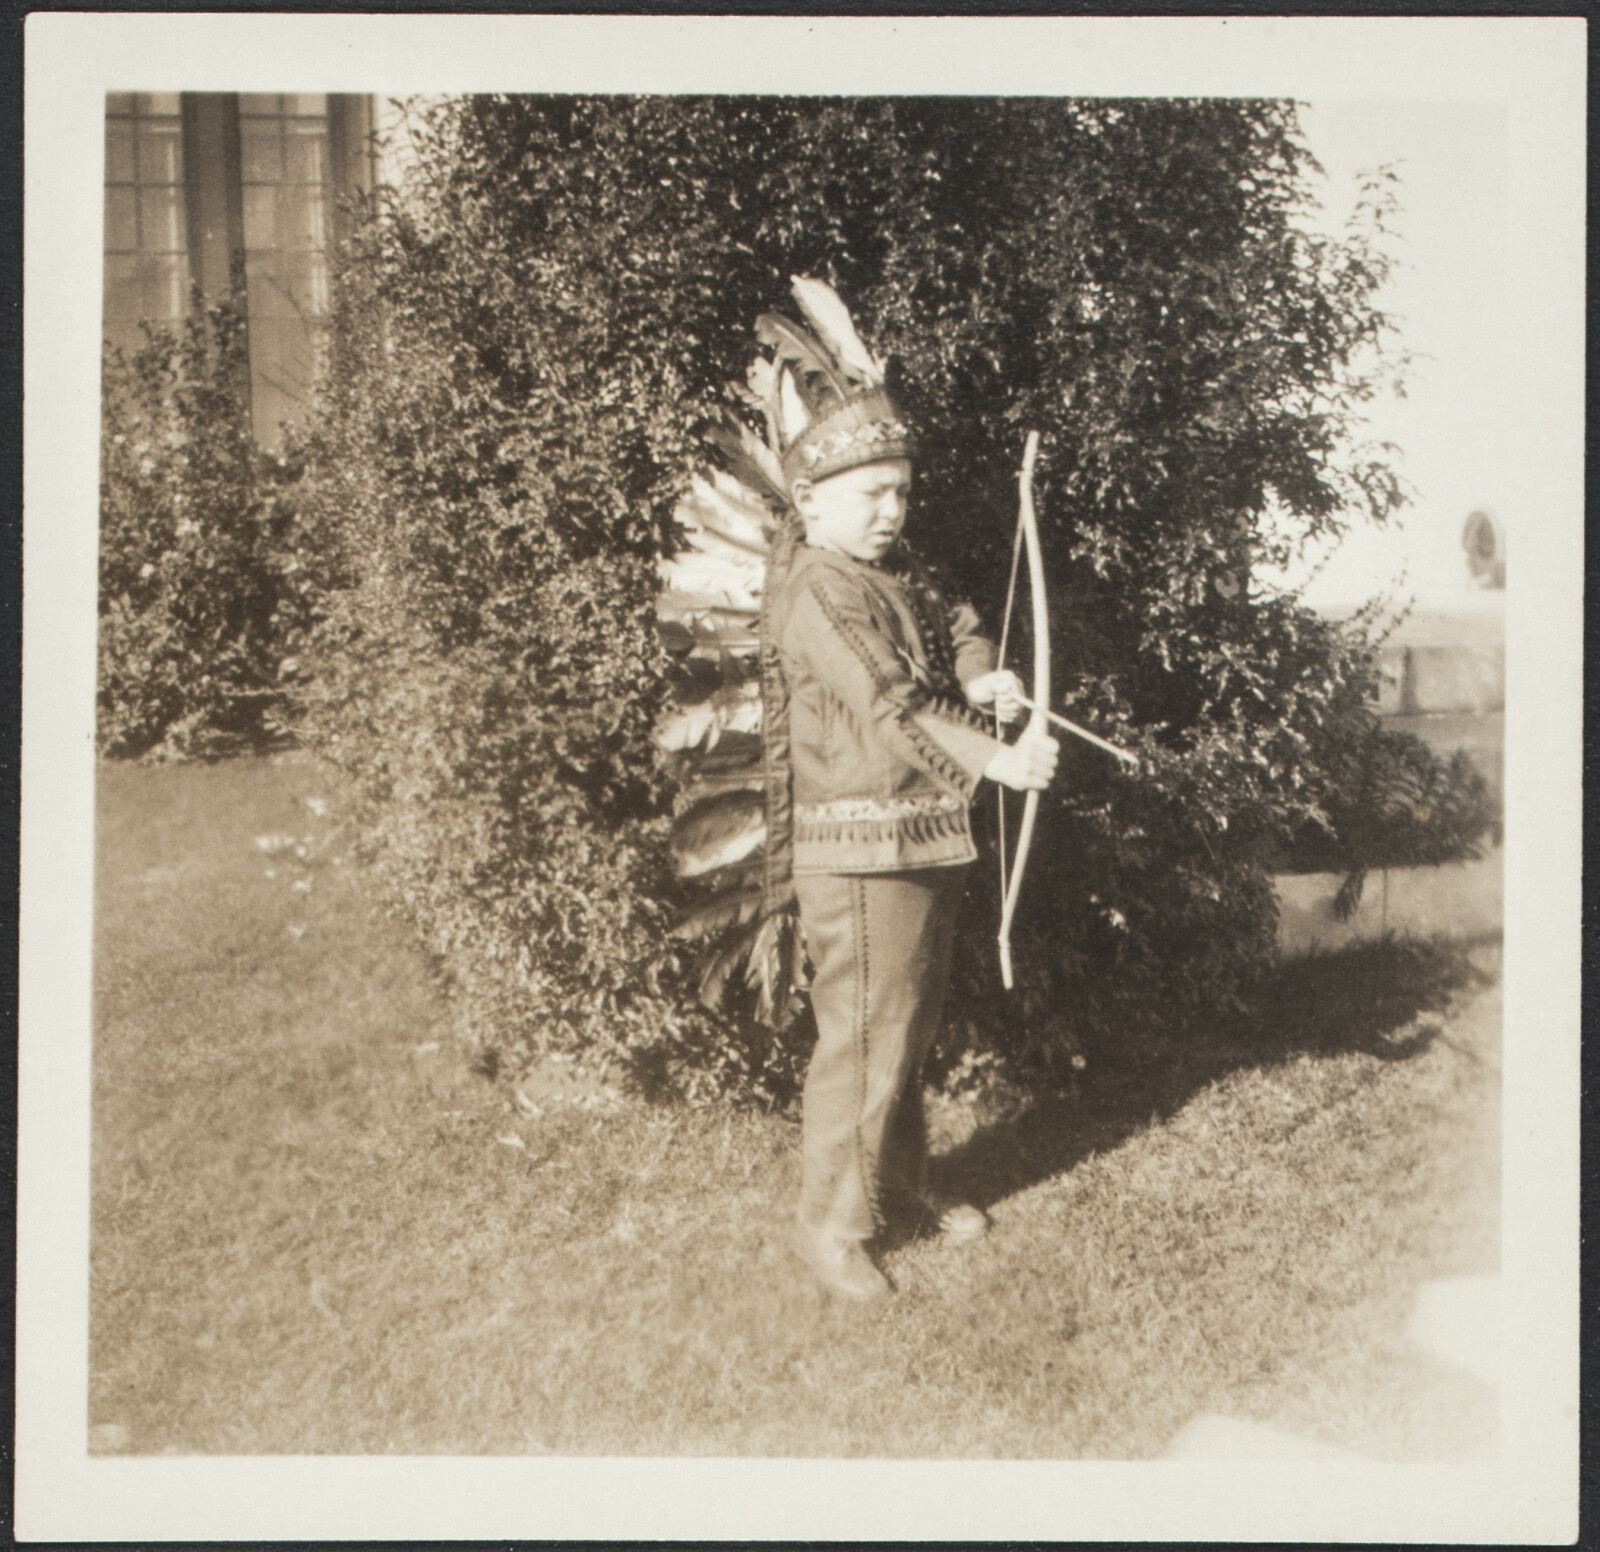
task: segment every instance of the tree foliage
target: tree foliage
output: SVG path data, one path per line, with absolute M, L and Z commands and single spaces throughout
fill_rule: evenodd
M 361 779 L 373 856 L 451 975 L 468 1028 L 502 1054 L 562 1048 L 619 1060 L 644 1084 L 786 1093 L 804 1040 L 704 1011 L 667 925 L 680 902 L 664 859 L 672 787 L 650 753 L 670 669 L 652 621 L 657 558 L 672 547 L 672 508 L 751 349 L 751 320 L 784 299 L 791 273 L 826 277 L 850 302 L 927 435 L 910 530 L 915 546 L 999 627 L 1023 429 L 1044 433 L 1038 491 L 1063 708 L 1141 753 L 1139 778 L 1075 749 L 1047 805 L 1017 929 L 1020 1004 L 996 996 L 989 869 L 970 889 L 951 1026 L 959 1038 L 1041 1069 L 1127 1049 L 1134 1029 L 1172 1032 L 1240 994 L 1271 954 L 1275 920 L 1267 864 L 1309 833 L 1359 869 L 1351 807 L 1380 747 L 1413 785 L 1450 781 L 1420 746 L 1380 734 L 1370 707 L 1374 651 L 1362 620 L 1340 629 L 1250 578 L 1307 539 L 1391 514 L 1402 493 L 1383 452 L 1360 447 L 1361 410 L 1383 377 L 1386 185 L 1376 182 L 1337 242 L 1306 221 L 1310 161 L 1287 103 L 1237 101 L 483 97 L 443 102 L 420 114 L 408 187 L 379 198 L 347 256 L 327 415 L 307 499 L 347 543 L 354 584 L 334 595 L 307 712 L 317 741 Z M 1459 803 L 1413 804 L 1405 823 L 1442 856 L 1471 848 L 1487 821 L 1458 772 Z M 1358 838 L 1369 861 L 1391 841 L 1375 821 Z

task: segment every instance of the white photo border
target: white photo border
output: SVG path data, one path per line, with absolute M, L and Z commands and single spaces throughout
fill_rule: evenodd
M 315 14 L 33 13 L 26 22 L 24 783 L 20 979 L 16 1534 L 22 1540 L 643 1538 L 643 1539 L 1182 1539 L 1541 1543 L 1576 1537 L 1586 22 L 1577 17 L 1070 18 L 1070 19 L 401 16 Z M 1507 193 L 1507 260 L 1514 281 L 1507 440 L 1515 449 L 1523 509 L 1539 517 L 1517 531 L 1508 611 L 1507 801 L 1503 1244 L 1506 1384 L 1498 1462 L 1455 1465 L 834 1461 L 573 1458 L 92 1458 L 86 1453 L 92 884 L 103 95 L 107 90 L 338 90 L 392 95 L 456 90 L 1292 96 L 1305 100 L 1479 101 L 1504 105 L 1513 173 Z

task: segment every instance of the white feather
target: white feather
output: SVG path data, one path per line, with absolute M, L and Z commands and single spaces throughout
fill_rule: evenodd
M 841 362 L 863 378 L 870 385 L 880 385 L 884 378 L 884 364 L 869 351 L 859 336 L 847 309 L 835 291 L 825 283 L 812 278 L 793 276 L 791 280 L 793 293 L 803 313 L 822 340 Z
M 719 468 L 707 470 L 712 497 L 722 503 L 730 503 L 760 529 L 770 510 L 765 500 L 733 475 Z M 781 469 L 776 456 L 768 451 L 771 466 L 781 474 Z M 705 482 L 701 475 L 692 476 L 692 483 L 697 487 Z
M 657 725 L 656 736 L 659 747 L 669 752 L 680 752 L 704 745 L 707 750 L 714 749 L 724 732 L 750 733 L 759 731 L 763 717 L 759 681 L 753 680 L 718 691 L 700 705 L 665 714 Z
M 718 850 L 679 860 L 678 874 L 683 877 L 695 877 L 735 863 L 754 853 L 765 844 L 766 836 L 765 822 L 758 811 L 748 818 L 742 831 L 731 836 Z
M 764 530 L 766 507 L 760 498 L 731 476 L 718 469 L 709 481 L 697 475 L 692 478 L 690 490 L 681 499 L 674 514 L 694 547 L 718 553 L 742 550 L 758 569 L 763 565 L 767 545 Z
M 689 550 L 657 563 L 664 587 L 704 597 L 730 609 L 752 611 L 759 608 L 759 596 L 765 568 L 741 564 L 727 557 Z
M 747 370 L 746 382 L 749 389 L 763 403 L 770 401 L 774 385 L 774 368 L 772 362 L 764 356 L 758 356 L 751 364 Z
M 800 393 L 792 372 L 785 366 L 780 374 L 778 399 L 780 430 L 785 447 L 791 446 L 796 439 L 808 426 L 811 418 Z
M 786 488 L 780 460 L 763 439 L 752 432 L 741 438 L 741 444 L 745 453 L 775 491 L 781 492 Z M 769 400 L 762 406 L 767 419 L 770 437 L 772 433 L 772 408 Z

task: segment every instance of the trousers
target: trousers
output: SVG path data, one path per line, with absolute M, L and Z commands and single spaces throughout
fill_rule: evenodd
M 921 1077 L 926 1052 L 940 1025 L 948 984 L 955 918 L 966 879 L 966 866 L 945 866 L 898 873 L 867 875 L 796 875 L 795 882 L 801 921 L 813 967 L 811 998 L 818 1034 L 802 1094 L 802 1180 L 798 1217 L 807 1227 L 844 1239 L 867 1240 L 881 1231 L 898 1198 L 916 1198 L 926 1186 L 927 1148 Z

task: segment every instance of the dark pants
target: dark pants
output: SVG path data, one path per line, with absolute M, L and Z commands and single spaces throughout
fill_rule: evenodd
M 948 982 L 954 922 L 966 878 L 965 865 L 879 875 L 800 875 L 795 878 L 801 920 L 814 970 L 811 997 L 819 1034 L 803 1092 L 801 1222 L 842 1238 L 868 1239 L 881 1229 L 897 1198 L 914 1198 L 926 1185 L 926 1136 L 921 1093 L 922 1062 L 941 1021 Z

